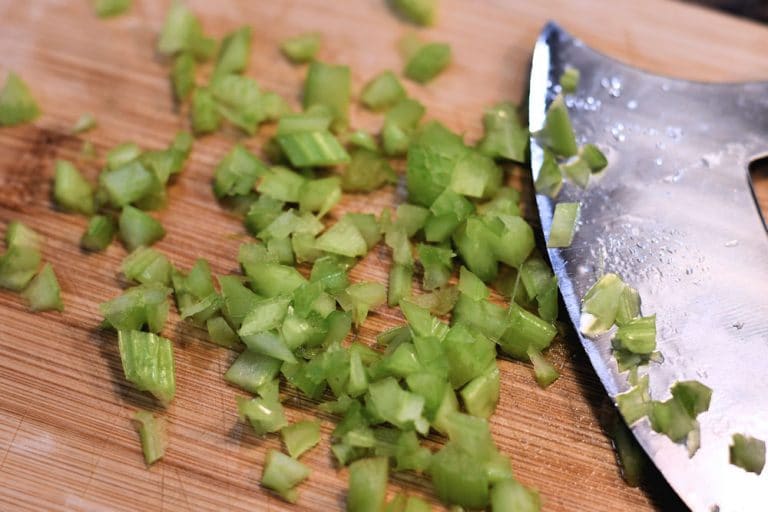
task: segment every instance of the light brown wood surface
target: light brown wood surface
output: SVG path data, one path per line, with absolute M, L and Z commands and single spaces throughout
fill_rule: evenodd
M 259 438 L 237 419 L 234 397 L 239 393 L 221 379 L 234 354 L 206 343 L 204 333 L 179 322 L 175 313 L 163 333 L 175 342 L 178 396 L 167 410 L 171 442 L 164 460 L 146 470 L 129 416 L 139 407 L 160 410 L 123 380 L 114 333 L 100 330 L 98 304 L 120 293 L 119 264 L 126 252 L 117 242 L 102 254 L 84 254 L 77 245 L 87 219 L 54 211 L 49 198 L 53 158 L 73 158 L 92 179 L 100 166 L 79 156 L 83 139 L 91 140 L 101 152 L 127 139 L 149 148 L 163 147 L 187 121 L 171 103 L 167 64 L 153 53 L 168 1 L 136 0 L 130 14 L 105 22 L 94 17 L 86 0 L 0 0 L 0 79 L 12 68 L 29 83 L 44 113 L 33 125 L 0 129 L 0 233 L 13 218 L 24 221 L 47 237 L 43 254 L 59 274 L 66 312 L 31 315 L 19 295 L 0 290 L 0 510 L 343 510 L 347 471 L 334 469 L 327 445 L 333 418 L 323 415 L 324 442 L 303 459 L 314 469 L 296 506 L 289 506 L 258 487 L 265 451 L 281 447 L 278 437 Z M 428 106 L 428 113 L 474 141 L 481 132 L 482 108 L 495 101 L 521 98 L 531 49 L 539 29 L 548 18 L 555 19 L 592 46 L 636 66 L 679 77 L 707 80 L 768 79 L 768 29 L 681 4 L 646 0 L 477 1 L 443 0 L 438 25 L 422 32 L 425 37 L 452 43 L 455 64 L 426 88 L 407 83 L 408 91 Z M 675 509 L 680 506 L 658 474 L 639 490 L 623 484 L 600 422 L 610 407 L 578 343 L 566 335 L 551 350 L 563 377 L 546 392 L 536 387 L 528 364 L 501 360 L 502 396 L 491 426 L 497 442 L 512 459 L 519 480 L 540 489 L 547 511 L 602 511 Z M 201 16 L 206 32 L 219 37 L 245 23 L 255 27 L 249 75 L 297 103 L 305 68 L 289 65 L 277 52 L 278 41 L 310 29 L 324 33 L 320 59 L 351 65 L 355 91 L 380 69 L 402 67 L 394 44 L 410 27 L 392 15 L 383 0 L 189 1 Z M 215 273 L 236 272 L 236 249 L 244 237 L 240 220 L 217 205 L 209 188 L 213 167 L 239 136 L 233 130 L 198 141 L 185 171 L 170 188 L 169 206 L 158 214 L 169 234 L 157 245 L 180 268 L 189 268 L 196 257 L 208 258 Z M 346 197 L 334 214 L 349 210 L 375 211 L 402 198 L 403 191 L 390 188 L 370 196 Z M 389 252 L 379 247 L 352 272 L 353 278 L 386 282 Z M 367 343 L 380 330 L 401 320 L 394 310 L 383 309 L 370 317 L 358 336 Z M 389 487 L 431 497 L 428 480 L 408 474 L 394 476 Z M 100 127 L 80 138 L 67 135 L 72 124 L 84 111 L 96 114 Z M 288 413 L 291 420 L 318 415 L 314 405 L 288 394 Z M 353 125 L 377 130 L 382 118 L 355 110 Z M 257 137 L 245 143 L 257 152 L 261 145 Z M 765 204 L 766 184 L 764 178 L 757 188 Z

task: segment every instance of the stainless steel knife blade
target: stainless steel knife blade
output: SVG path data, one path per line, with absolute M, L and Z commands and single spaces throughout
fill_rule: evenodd
M 630 67 L 593 50 L 552 22 L 543 29 L 534 48 L 530 78 L 529 121 L 532 134 L 542 128 L 547 107 L 559 91 L 558 80 L 567 65 L 580 69 L 581 79 L 576 93 L 565 96 L 578 143 L 595 142 L 606 154 L 610 165 L 592 178 L 586 190 L 567 182 L 555 200 L 539 193 L 536 199 L 545 238 L 549 234 L 555 203 L 574 200 L 581 204 L 581 218 L 571 247 L 548 251 L 569 316 L 578 331 L 582 296 L 603 273 L 614 271 L 641 293 L 643 314 L 657 314 L 658 344 L 664 361 L 648 365 L 652 399 L 667 399 L 671 385 L 678 380 L 696 379 L 714 389 L 709 411 L 700 415 L 701 447 L 690 459 L 686 448 L 653 431 L 645 419 L 633 426 L 635 436 L 676 492 L 695 511 L 739 512 L 768 509 L 768 469 L 758 476 L 728 463 L 732 433 L 743 433 L 768 441 L 768 235 L 751 189 L 748 166 L 753 159 L 768 154 L 768 83 L 706 84 L 661 77 Z M 610 334 L 591 340 L 578 335 L 603 385 L 612 398 L 629 388 L 626 373 L 619 373 L 610 350 Z M 531 162 L 535 180 L 542 164 L 542 148 L 531 138 Z

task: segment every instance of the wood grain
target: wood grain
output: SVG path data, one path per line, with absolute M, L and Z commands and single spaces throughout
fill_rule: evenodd
M 165 459 L 147 471 L 129 418 L 137 407 L 157 409 L 152 401 L 123 381 L 114 333 L 99 330 L 98 304 L 120 293 L 117 269 L 126 252 L 116 243 L 102 254 L 84 254 L 77 245 L 87 219 L 54 211 L 49 199 L 53 158 L 72 158 L 91 179 L 98 173 L 99 163 L 80 159 L 81 142 L 88 138 L 101 152 L 120 141 L 132 140 L 147 148 L 163 147 L 186 122 L 170 101 L 167 63 L 154 54 L 154 42 L 169 1 L 135 0 L 131 14 L 109 21 L 95 19 L 87 2 L 0 0 L 0 77 L 10 68 L 20 73 L 31 86 L 45 114 L 32 125 L 0 130 L 0 232 L 12 218 L 24 221 L 46 236 L 45 255 L 60 276 L 66 312 L 31 315 L 18 295 L 0 291 L 0 510 L 342 510 L 347 471 L 334 469 L 327 446 L 333 418 L 323 415 L 324 442 L 304 459 L 314 470 L 294 508 L 258 487 L 265 450 L 281 447 L 277 437 L 256 438 L 237 418 L 233 401 L 238 392 L 224 383 L 221 377 L 234 355 L 206 343 L 203 333 L 172 318 L 164 332 L 176 345 L 178 394 L 167 412 L 171 442 Z M 429 114 L 474 140 L 480 133 L 482 108 L 495 101 L 521 98 L 532 44 L 545 19 L 554 18 L 591 45 L 629 63 L 660 73 L 702 80 L 739 80 L 768 78 L 767 29 L 678 3 L 623 0 L 474 1 L 443 0 L 438 25 L 423 32 L 428 37 L 452 43 L 456 64 L 427 88 L 407 84 L 410 93 L 428 105 Z M 563 377 L 547 392 L 538 389 L 526 364 L 502 360 L 502 397 L 491 424 L 498 444 L 510 455 L 520 480 L 541 489 L 547 511 L 596 511 L 674 509 L 681 507 L 657 475 L 639 490 L 623 484 L 601 424 L 607 406 L 605 396 L 577 343 L 566 335 L 551 351 Z M 188 3 L 202 16 L 206 31 L 218 37 L 246 22 L 254 26 L 254 44 L 249 75 L 298 104 L 298 91 L 305 69 L 286 64 L 275 47 L 281 39 L 308 30 L 322 30 L 325 39 L 320 58 L 351 65 L 355 90 L 378 71 L 402 66 L 393 45 L 410 28 L 391 15 L 383 1 L 321 0 L 256 2 L 195 0 Z M 189 268 L 196 257 L 207 257 L 215 273 L 236 272 L 235 254 L 244 233 L 239 220 L 216 204 L 209 189 L 213 167 L 239 136 L 232 131 L 199 140 L 184 174 L 171 186 L 169 207 L 158 214 L 169 234 L 158 245 L 180 268 Z M 401 186 L 363 197 L 348 196 L 334 214 L 350 210 L 376 211 L 403 198 Z M 353 278 L 386 282 L 388 253 L 378 248 L 353 270 Z M 399 322 L 397 313 L 385 308 L 373 314 L 357 336 L 369 343 L 377 331 Z M 390 492 L 404 490 L 431 498 L 427 481 L 409 474 L 393 477 Z M 95 113 L 99 129 L 81 138 L 66 133 L 83 112 Z M 290 395 L 288 413 L 291 420 L 318 415 L 314 405 Z M 353 125 L 377 130 L 382 118 L 355 110 Z M 764 178 L 755 181 L 764 209 L 768 198 L 768 184 Z M 258 152 L 260 138 L 244 141 Z

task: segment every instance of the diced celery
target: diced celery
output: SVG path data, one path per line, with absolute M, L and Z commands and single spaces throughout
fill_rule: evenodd
M 142 245 L 147 246 L 151 245 L 165 236 L 165 231 L 160 222 L 153 218 L 148 214 L 129 205 L 124 207 L 119 218 L 119 226 L 120 236 L 127 248 L 131 251 Z
M 559 80 L 559 83 L 564 93 L 571 93 L 575 92 L 578 86 L 580 78 L 580 72 L 578 69 L 567 65 Z
M 260 122 L 265 118 L 261 108 L 261 95 L 259 87 L 255 80 L 243 76 L 229 74 L 231 75 L 215 76 L 210 85 L 210 90 L 215 100 L 218 111 L 224 118 L 250 135 L 254 134 Z
M 420 307 L 409 301 L 406 300 L 401 302 L 400 306 L 403 314 L 408 322 L 409 326 L 414 334 L 418 336 L 429 337 L 435 337 L 439 339 L 444 339 L 450 329 L 446 324 L 435 318 L 425 309 Z
M 397 176 L 390 165 L 386 158 L 373 151 L 366 149 L 358 149 L 352 152 L 350 164 L 345 167 L 341 179 L 341 185 L 344 191 L 349 192 L 370 192 L 379 188 L 386 184 L 397 183 Z
M 458 160 L 467 150 L 461 138 L 437 122 L 431 122 L 424 125 L 413 139 L 408 151 L 406 179 L 410 202 L 429 207 L 445 188 L 449 185 L 454 167 Z
M 267 167 L 254 155 L 241 144 L 237 144 L 221 161 L 216 168 L 213 188 L 216 196 L 220 198 L 232 195 L 246 195 L 253 190 L 256 180 L 268 172 Z
M 220 276 L 218 279 L 220 284 L 223 301 L 223 312 L 224 316 L 235 329 L 239 329 L 243 320 L 259 300 L 259 296 L 249 289 L 244 286 L 240 278 L 233 276 Z
M 668 437 L 674 442 L 679 442 L 684 440 L 690 433 L 698 428 L 698 424 L 696 420 L 690 416 L 684 406 L 674 397 L 664 402 L 655 401 L 651 403 L 649 410 L 649 417 L 653 430 L 657 432 L 662 433 Z
M 656 348 L 656 315 L 633 319 L 620 326 L 616 332 L 615 338 L 621 348 L 636 354 L 651 354 Z
M 453 442 L 449 442 L 433 456 L 430 471 L 436 494 L 445 503 L 459 505 L 471 509 L 484 509 L 490 502 L 488 477 L 484 469 L 478 462 L 478 455 L 464 450 Z
M 149 466 L 160 459 L 164 456 L 167 442 L 166 424 L 164 418 L 156 418 L 149 411 L 139 410 L 133 416 L 132 421 L 139 433 L 145 463 Z
M 210 340 L 216 344 L 226 348 L 235 348 L 241 346 L 240 340 L 236 333 L 223 317 L 219 316 L 215 316 L 206 320 L 206 327 Z
M 627 427 L 623 421 L 617 419 L 612 428 L 610 434 L 619 464 L 620 464 L 622 477 L 629 487 L 639 487 L 647 464 L 647 459 L 644 452 L 637 442 L 631 430 Z
M 13 72 L 9 72 L 4 85 L 0 92 L 0 126 L 11 126 L 26 123 L 34 120 L 39 116 L 40 111 L 28 87 L 17 74 Z
M 327 130 L 313 131 L 298 132 L 287 135 L 278 135 L 277 140 L 293 166 L 298 167 L 331 166 L 346 163 L 350 161 L 349 155 L 334 136 Z
M 0 255 L 0 287 L 14 291 L 20 291 L 25 288 L 35 275 L 40 264 L 41 260 L 41 254 L 37 248 L 15 244 L 9 244 L 8 250 L 4 254 Z
M 448 281 L 451 275 L 453 268 L 452 260 L 455 255 L 451 249 L 425 244 L 419 244 L 418 249 L 419 255 L 419 259 L 424 269 L 423 288 L 426 290 L 432 290 L 445 285 Z
M 538 193 L 544 194 L 555 199 L 562 188 L 563 180 L 561 169 L 551 151 L 545 149 L 542 163 L 535 181 L 535 188 Z
M 414 54 L 410 56 L 403 71 L 405 76 L 419 83 L 424 84 L 430 81 L 443 71 L 451 63 L 451 49 L 449 45 L 444 43 L 426 43 L 416 50 Z
M 373 110 L 378 111 L 384 110 L 393 106 L 406 97 L 406 92 L 396 75 L 390 70 L 382 72 L 372 79 L 365 85 L 360 98 L 362 103 L 367 107 Z
M 470 381 L 467 385 L 462 388 L 460 392 L 461 397 L 468 414 L 483 418 L 489 418 L 493 413 L 499 400 L 500 386 L 500 378 L 498 368 L 494 362 L 484 373 Z
M 267 456 L 261 481 L 263 486 L 274 491 L 285 500 L 291 503 L 295 503 L 298 498 L 298 492 L 295 487 L 310 476 L 311 471 L 308 467 L 276 450 L 270 450 Z
M 526 353 L 533 364 L 535 377 L 537 382 L 541 388 L 545 389 L 555 382 L 560 376 L 560 374 L 554 366 L 542 356 L 540 352 L 532 348 L 529 348 Z
M 580 323 L 580 331 L 587 336 L 596 336 L 608 331 L 613 325 L 616 319 L 620 298 L 626 285 L 622 281 L 620 277 L 613 273 L 609 273 L 602 276 L 590 289 L 582 299 L 582 311 Z
M 480 333 L 474 333 L 465 326 L 459 323 L 451 327 L 444 341 L 444 347 L 449 366 L 449 379 L 454 389 L 458 389 L 470 381 L 480 376 L 493 361 L 496 355 L 495 344 Z
M 114 206 L 121 207 L 135 202 L 145 197 L 163 186 L 156 177 L 139 161 L 134 159 L 133 160 L 101 173 L 99 177 L 100 186 L 105 190 L 110 201 Z
M 732 443 L 729 448 L 730 459 L 730 463 L 750 472 L 760 475 L 765 465 L 766 446 L 764 441 L 744 434 L 737 433 L 732 436 Z
M 386 489 L 388 477 L 388 460 L 382 457 L 357 460 L 349 466 L 349 482 L 347 500 L 347 512 L 379 512 L 384 505 L 386 496 Z
M 522 512 L 539 512 L 541 509 L 541 500 L 537 491 L 533 489 L 528 489 L 514 479 L 508 479 L 497 483 L 492 487 L 490 499 L 492 512 L 505 512 L 509 511 Z
M 677 381 L 671 388 L 671 393 L 675 400 L 679 402 L 691 417 L 696 418 L 699 414 L 708 410 L 711 401 L 712 389 L 697 381 Z
M 283 54 L 293 63 L 304 63 L 313 60 L 320 47 L 321 41 L 321 36 L 317 33 L 311 32 L 298 35 L 285 40 L 281 43 L 280 48 Z
M 186 99 L 195 87 L 195 81 L 196 65 L 194 57 L 189 52 L 184 52 L 175 57 L 173 63 L 171 71 L 171 82 L 175 98 L 180 102 Z
M 367 254 L 368 250 L 368 246 L 365 239 L 355 224 L 348 219 L 348 217 L 344 217 L 319 236 L 316 242 L 316 247 L 320 250 L 330 253 L 344 256 L 353 257 L 363 256 Z
M 132 4 L 132 0 L 96 0 L 94 4 L 94 10 L 98 17 L 105 18 L 115 17 L 124 13 L 130 9 Z
M 483 117 L 484 133 L 483 139 L 477 144 L 480 152 L 493 158 L 502 158 L 522 163 L 527 160 L 526 150 L 528 146 L 529 134 L 526 126 L 521 122 L 516 106 L 508 102 L 502 102 L 486 110 Z
M 214 70 L 214 76 L 221 76 L 233 73 L 242 73 L 245 69 L 249 61 L 251 49 L 252 29 L 250 26 L 244 26 L 239 29 L 228 34 L 223 40 L 219 52 Z
M 411 296 L 413 275 L 413 267 L 408 265 L 394 263 L 391 268 L 389 276 L 387 304 L 391 307 L 399 305 L 400 301 Z
M 563 173 L 574 183 L 582 188 L 586 188 L 588 184 L 590 176 L 590 170 L 588 165 L 582 158 L 577 156 L 568 161 L 561 164 L 560 167 Z
M 42 239 L 40 235 L 20 221 L 14 220 L 9 223 L 7 227 L 5 238 L 6 243 L 9 249 L 14 246 L 40 250 L 42 246 Z
M 528 359 L 527 351 L 532 348 L 537 351 L 541 351 L 548 347 L 557 333 L 556 327 L 513 303 L 509 308 L 508 327 L 499 343 L 502 350 L 513 357 L 523 360 Z
M 494 234 L 483 222 L 480 218 L 474 216 L 467 219 L 466 223 L 459 227 L 453 235 L 454 245 L 468 268 L 482 280 L 486 282 L 496 278 L 498 268 L 494 245 Z
M 347 134 L 346 141 L 349 146 L 359 148 L 366 149 L 370 151 L 379 152 L 380 150 L 378 143 L 374 137 L 368 132 L 361 130 L 355 130 L 354 132 Z
M 598 172 L 605 168 L 608 164 L 607 158 L 605 156 L 599 148 L 593 144 L 586 144 L 580 148 L 580 157 L 587 165 L 592 172 Z
M 284 414 L 284 410 L 279 401 L 269 398 L 261 397 L 253 399 L 249 399 L 242 397 L 237 397 L 237 405 L 239 416 L 243 419 L 247 419 L 257 435 L 263 435 L 267 433 L 277 432 L 288 424 Z
M 535 245 L 533 230 L 529 224 L 521 217 L 501 214 L 497 214 L 494 218 L 485 220 L 485 225 L 491 234 L 489 240 L 493 247 L 493 252 L 499 261 L 516 268 L 520 268 L 534 249 Z
M 190 114 L 191 119 L 192 131 L 197 135 L 207 134 L 218 130 L 221 120 L 221 116 L 217 108 L 215 99 L 210 89 L 201 87 L 194 90 Z
M 434 24 L 437 16 L 438 4 L 438 0 L 394 0 L 393 5 L 399 12 L 413 22 L 419 25 L 426 26 Z
M 65 210 L 81 213 L 85 215 L 91 215 L 94 211 L 93 187 L 80 173 L 71 162 L 63 160 L 57 160 L 55 170 L 54 190 L 53 195 L 58 206 Z
M 152 333 L 130 330 L 118 330 L 118 337 L 119 349 L 123 368 L 126 379 L 131 382 L 141 391 L 148 391 L 164 404 L 169 404 L 175 393 L 175 376 L 173 350 L 170 340 L 163 338 Z
M 351 74 L 348 66 L 333 65 L 315 61 L 310 64 L 304 87 L 303 104 L 304 108 L 308 109 L 316 105 L 326 106 L 331 114 L 333 130 L 339 131 L 347 126 L 351 84 Z
M 305 278 L 294 268 L 289 266 L 273 263 L 262 263 L 257 265 L 244 265 L 246 273 L 253 288 L 257 293 L 267 297 L 274 297 L 280 295 L 288 295 L 301 286 L 306 282 Z
M 184 51 L 189 51 L 199 60 L 206 60 L 214 54 L 216 49 L 216 41 L 204 36 L 200 22 L 188 8 L 179 0 L 175 0 L 172 4 L 166 17 L 165 22 L 158 41 L 157 50 L 164 55 L 172 55 Z
M 368 394 L 366 399 L 367 405 L 377 416 L 401 429 L 413 429 L 425 435 L 429 428 L 429 424 L 423 416 L 423 412 L 425 401 L 422 396 L 403 390 L 394 378 L 389 377 L 369 384 Z
M 361 282 L 350 285 L 346 290 L 346 296 L 350 299 L 352 306 L 353 320 L 356 326 L 361 325 L 367 316 L 369 310 L 385 303 L 386 301 L 386 290 L 384 286 L 379 283 L 367 282 Z
M 401 100 L 390 109 L 386 114 L 381 136 L 385 154 L 392 156 L 399 156 L 405 154 L 409 146 L 413 135 L 417 128 L 419 123 L 425 112 L 425 107 L 416 100 L 410 98 L 406 98 Z
M 649 414 L 651 406 L 651 402 L 648 389 L 649 379 L 647 375 L 644 375 L 635 386 L 626 392 L 616 395 L 616 401 L 618 408 L 628 426 L 632 426 L 637 421 Z
M 548 148 L 557 155 L 563 157 L 570 157 L 576 155 L 578 150 L 573 130 L 566 106 L 562 96 L 558 95 L 552 102 L 547 110 L 544 127 L 536 136 Z
M 60 296 L 60 287 L 52 266 L 50 263 L 46 263 L 38 275 L 34 277 L 23 292 L 23 295 L 29 303 L 31 310 L 36 312 L 53 310 L 60 311 L 64 311 L 64 305 Z
M 468 150 L 456 163 L 449 186 L 456 193 L 475 198 L 491 198 L 499 189 L 502 182 L 502 172 L 492 159 L 475 150 Z
M 225 380 L 245 390 L 253 393 L 257 393 L 260 387 L 271 380 L 279 373 L 282 363 L 280 360 L 267 356 L 246 350 L 240 354 L 224 375 Z
M 313 180 L 306 180 L 302 185 L 299 191 L 299 206 L 301 212 L 317 212 L 317 216 L 321 217 L 328 213 L 338 202 L 341 198 L 342 194 L 342 180 L 334 175 L 330 177 Z
M 156 250 L 145 247 L 139 247 L 123 260 L 121 270 L 128 279 L 142 284 L 155 283 L 167 285 L 170 283 L 172 269 L 172 265 L 165 255 Z
M 619 298 L 615 322 L 618 326 L 622 326 L 640 315 L 640 298 L 637 290 L 627 285 L 626 284 Z
M 121 295 L 100 305 L 100 309 L 108 325 L 118 330 L 124 330 L 128 331 L 141 329 L 145 325 L 150 332 L 159 333 L 165 324 L 169 308 L 167 297 L 171 290 L 162 285 L 153 283 L 134 287 L 127 290 Z
M 549 238 L 547 241 L 547 247 L 554 248 L 559 248 L 568 247 L 571 245 L 576 229 L 581 205 L 577 202 L 566 202 L 556 204 L 552 220 Z

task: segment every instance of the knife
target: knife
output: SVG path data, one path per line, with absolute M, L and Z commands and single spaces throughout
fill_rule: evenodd
M 768 469 L 758 476 L 728 463 L 732 435 L 739 432 L 768 441 L 768 239 L 766 225 L 752 191 L 748 168 L 751 162 L 768 154 L 768 83 L 707 84 L 662 77 L 630 67 L 593 50 L 552 22 L 541 31 L 533 53 L 528 104 L 531 134 L 543 128 L 547 107 L 560 91 L 558 80 L 568 65 L 577 68 L 582 76 L 576 92 L 564 97 L 579 144 L 594 142 L 607 155 L 608 168 L 593 176 L 585 190 L 567 181 L 555 199 L 537 193 L 536 201 L 545 238 L 549 236 L 555 204 L 564 201 L 581 203 L 580 221 L 571 246 L 547 250 L 570 318 L 578 332 L 582 297 L 601 275 L 612 271 L 640 292 L 643 315 L 657 314 L 658 346 L 664 360 L 641 368 L 649 374 L 653 400 L 667 400 L 670 387 L 678 380 L 697 380 L 713 389 L 710 409 L 697 417 L 701 430 L 701 448 L 690 458 L 686 448 L 651 430 L 647 418 L 631 427 L 637 440 L 684 502 L 694 511 L 737 512 L 768 510 Z M 599 378 L 612 399 L 630 388 L 626 373 L 620 373 L 611 352 L 610 334 L 589 339 L 577 334 Z M 534 180 L 542 166 L 543 149 L 533 136 L 531 140 L 531 161 Z

